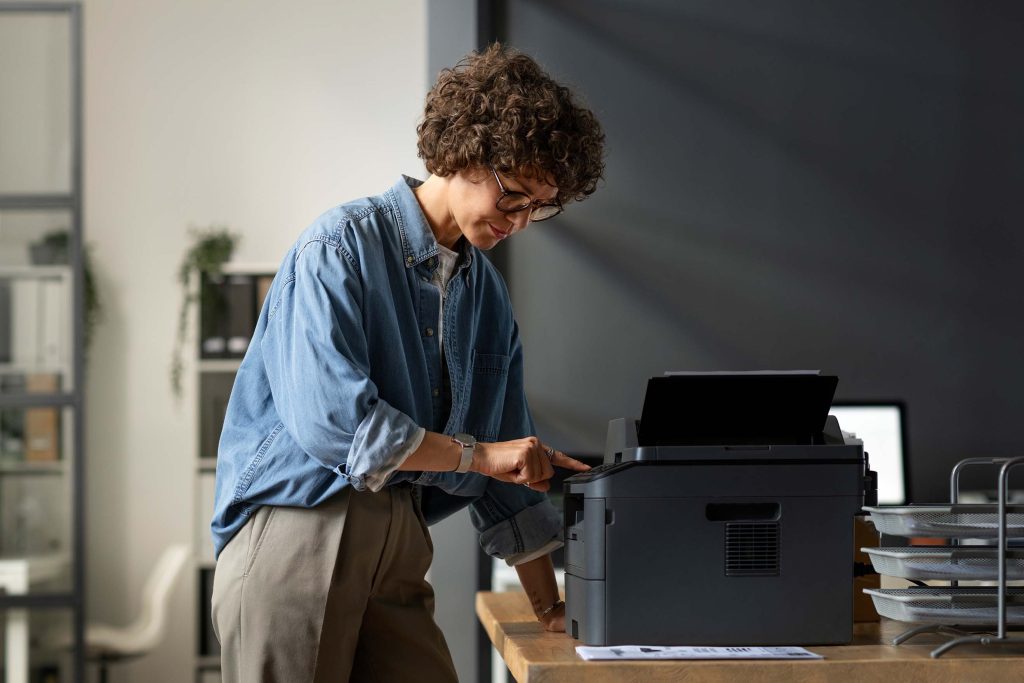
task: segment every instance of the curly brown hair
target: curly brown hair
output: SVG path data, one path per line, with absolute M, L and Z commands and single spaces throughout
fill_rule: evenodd
M 528 56 L 495 43 L 481 52 L 470 54 L 454 67 L 442 70 L 426 101 L 424 118 L 418 126 L 418 154 L 431 174 L 446 176 L 471 167 L 492 166 L 503 174 L 553 179 L 559 202 L 579 201 L 593 193 L 604 169 L 603 157 L 604 135 L 594 114 L 576 101 L 569 89 L 556 83 Z

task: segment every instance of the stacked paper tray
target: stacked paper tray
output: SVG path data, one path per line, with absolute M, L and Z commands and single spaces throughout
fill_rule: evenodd
M 920 623 L 938 623 L 950 625 L 993 625 L 997 623 L 997 591 L 996 587 L 944 588 L 915 588 L 905 589 L 864 589 L 864 593 L 871 596 L 877 611 L 880 615 L 895 620 Z M 1007 588 L 1007 625 L 1024 625 L 1024 588 Z
M 863 509 L 870 513 L 870 519 L 878 531 L 884 534 L 911 537 L 923 536 L 945 538 L 995 538 L 998 534 L 998 506 L 991 504 L 955 504 L 951 505 L 924 505 L 867 507 Z M 1008 505 L 1007 510 L 1007 538 L 1024 538 L 1024 505 Z
M 879 574 L 907 579 L 934 579 L 954 581 L 970 580 L 975 581 L 998 580 L 998 552 L 996 547 L 972 546 L 922 546 L 895 548 L 862 548 L 871 558 L 873 567 Z M 1009 550 L 1007 554 L 1007 580 L 1024 579 L 1024 550 Z

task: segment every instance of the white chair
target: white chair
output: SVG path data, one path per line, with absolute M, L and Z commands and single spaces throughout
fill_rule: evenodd
M 100 683 L 107 683 L 107 668 L 109 664 L 145 655 L 154 649 L 161 641 L 165 634 L 172 590 L 178 577 L 190 558 L 189 545 L 179 544 L 165 548 L 143 588 L 141 609 L 137 618 L 130 624 L 124 627 L 113 627 L 101 624 L 87 624 L 84 635 L 86 659 L 99 663 Z

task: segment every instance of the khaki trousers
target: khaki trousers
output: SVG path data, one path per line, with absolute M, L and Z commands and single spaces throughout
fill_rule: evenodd
M 315 509 L 262 506 L 221 552 L 215 574 L 212 600 L 213 626 L 222 648 L 223 683 L 380 681 L 458 682 L 444 636 L 433 620 L 434 592 L 424 577 L 432 559 L 432 543 L 411 487 L 395 486 L 377 493 L 349 490 Z

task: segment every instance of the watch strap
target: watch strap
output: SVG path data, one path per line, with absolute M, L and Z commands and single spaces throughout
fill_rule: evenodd
M 477 443 L 475 438 L 471 435 L 459 433 L 453 436 L 451 440 L 455 443 L 461 446 L 462 450 L 459 464 L 455 471 L 457 473 L 464 473 L 468 472 L 472 463 L 472 455 Z

